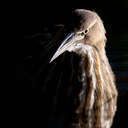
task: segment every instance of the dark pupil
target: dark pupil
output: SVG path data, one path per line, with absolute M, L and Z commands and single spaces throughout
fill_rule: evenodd
M 84 36 L 84 32 L 83 33 L 82 31 L 81 36 Z
M 89 30 L 85 30 L 85 33 L 89 32 L 87 31 Z

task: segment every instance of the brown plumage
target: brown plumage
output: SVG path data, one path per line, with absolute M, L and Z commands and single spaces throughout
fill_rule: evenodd
M 79 90 L 74 93 L 72 100 L 74 101 L 72 105 L 72 128 L 110 128 L 112 124 L 114 115 L 115 115 L 116 109 L 117 95 L 117 91 L 115 85 L 115 81 L 113 72 L 107 58 L 105 50 L 106 41 L 105 30 L 102 22 L 99 16 L 94 12 L 87 10 L 82 9 L 78 9 L 74 11 L 74 15 L 77 22 L 77 26 L 72 29 L 73 30 L 69 36 L 67 36 L 65 40 L 64 40 L 51 60 L 51 62 L 55 59 L 61 54 L 66 51 L 73 52 L 74 52 L 79 56 L 81 57 L 78 68 L 78 81 L 82 84 L 77 86 L 81 86 Z

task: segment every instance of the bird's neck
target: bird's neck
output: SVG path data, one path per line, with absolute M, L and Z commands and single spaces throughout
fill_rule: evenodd
M 82 44 L 78 44 L 80 45 L 77 47 L 76 53 L 82 56 L 81 62 L 80 63 L 81 71 L 81 75 L 82 89 L 79 94 L 79 98 L 80 104 L 76 110 L 77 114 L 82 114 L 80 113 L 83 109 L 84 111 L 85 117 L 83 118 L 86 123 L 86 127 L 90 128 L 91 127 L 95 128 L 96 127 L 102 128 L 105 127 L 110 127 L 113 119 L 114 114 L 116 109 L 115 104 L 116 106 L 116 98 L 117 94 L 114 81 L 113 74 L 106 55 L 104 47 L 98 46 L 100 47 L 86 45 Z M 108 118 L 106 121 L 106 116 L 106 114 Z M 83 108 L 84 106 L 84 110 Z

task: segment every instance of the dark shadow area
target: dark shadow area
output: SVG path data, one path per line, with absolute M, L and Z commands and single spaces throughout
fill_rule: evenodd
M 91 3 L 82 0 L 78 3 L 74 1 L 72 6 L 68 5 L 66 1 L 65 2 L 61 1 L 55 5 L 55 3 L 48 1 L 50 3 L 39 4 L 37 5 L 33 3 L 29 4 L 26 3 L 23 9 L 23 17 L 22 21 L 23 29 L 23 42 L 21 41 L 17 42 L 16 47 L 16 82 L 17 86 L 22 90 L 20 111 L 19 114 L 22 118 L 20 119 L 22 124 L 26 124 L 26 126 L 30 126 L 46 128 L 63 128 L 68 127 L 64 125 L 70 120 L 64 118 L 68 116 L 66 115 L 67 105 L 65 100 L 68 100 L 69 103 L 71 99 L 63 99 L 65 92 L 66 92 L 67 98 L 70 97 L 70 91 L 73 88 L 69 88 L 69 93 L 66 89 L 69 87 L 59 87 L 62 92 L 57 92 L 57 88 L 59 83 L 55 83 L 55 81 L 59 81 L 57 77 L 61 78 L 61 68 L 65 68 L 71 76 L 70 69 L 73 67 L 66 67 L 61 65 L 64 59 L 59 59 L 64 57 L 62 56 L 57 59 L 58 65 L 56 62 L 52 64 L 54 65 L 49 64 L 49 60 L 55 51 L 58 46 L 57 43 L 53 51 L 47 53 L 47 49 L 51 46 L 49 45 L 56 33 L 60 28 L 55 26 L 58 24 L 67 24 L 70 19 L 70 15 L 73 10 L 77 8 L 81 8 L 93 10 L 97 12 L 103 21 L 107 32 L 107 42 L 106 51 L 111 65 L 116 77 L 116 83 L 119 94 L 118 99 L 118 103 L 116 115 L 113 124 L 113 128 L 120 128 L 127 127 L 127 121 L 126 117 L 128 110 L 127 102 L 128 96 L 128 20 L 127 16 L 128 10 L 128 2 L 125 0 L 120 1 L 113 4 L 107 1 L 102 3 Z M 47 82 L 49 78 L 47 77 L 49 74 L 54 77 L 54 81 L 50 81 L 49 85 L 48 87 L 44 86 Z M 67 55 L 72 58 L 73 58 L 71 54 L 65 52 L 65 59 Z M 65 63 L 65 65 L 72 61 L 68 58 Z M 61 116 L 54 110 L 58 109 L 61 113 Z M 64 82 L 67 81 L 66 77 L 67 73 L 65 70 L 65 77 Z M 56 113 L 57 117 L 52 117 L 52 113 Z M 56 108 L 57 103 L 62 107 Z M 53 69 L 53 67 L 58 67 L 57 71 Z M 58 98 L 56 102 L 57 95 L 54 94 L 58 94 Z

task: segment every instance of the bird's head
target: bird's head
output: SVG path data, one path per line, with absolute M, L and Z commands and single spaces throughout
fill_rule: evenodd
M 79 44 L 83 44 L 91 46 L 99 47 L 99 49 L 102 45 L 104 47 L 106 39 L 104 26 L 101 19 L 100 18 L 95 12 L 83 9 L 77 9 L 73 12 L 73 16 L 71 24 L 70 23 L 72 29 L 70 30 L 72 30 L 63 41 L 52 58 L 50 62 L 51 62 L 55 59 L 60 55 L 66 51 L 72 52 L 76 52 L 78 43 Z

